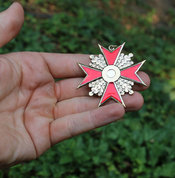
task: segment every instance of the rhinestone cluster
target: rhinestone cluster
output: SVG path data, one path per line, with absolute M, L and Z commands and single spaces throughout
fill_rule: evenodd
M 89 96 L 93 96 L 94 94 L 98 94 L 98 96 L 102 96 L 103 93 L 106 86 L 106 82 L 101 78 L 102 79 L 99 79 L 90 83 L 89 82 L 89 86 L 91 89 L 90 93 L 89 91 Z
M 133 92 L 132 87 L 134 84 L 135 83 L 126 79 L 119 78 L 116 82 L 115 82 L 119 92 L 120 92 L 121 95 L 125 95 L 123 94 L 128 93 L 131 95 L 134 94 L 134 90 Z
M 91 63 L 90 62 L 89 66 L 102 70 L 103 70 L 103 68 L 107 66 L 104 58 L 102 54 L 97 55 L 99 56 L 90 55 Z
M 133 57 L 133 55 L 131 52 L 129 55 L 125 55 L 122 53 L 121 53 L 118 59 L 116 64 L 115 65 L 120 69 L 121 69 L 131 66 L 133 64 L 135 63 L 131 60 L 131 57 Z
M 134 90 L 133 92 L 132 87 L 134 84 L 135 83 L 129 80 L 125 79 L 124 79 L 120 77 L 117 81 L 115 81 L 117 88 L 121 95 L 125 95 L 123 94 L 128 93 L 131 95 L 134 94 Z M 89 88 L 90 86 L 91 90 L 89 93 L 89 96 L 93 96 L 95 94 L 99 96 L 103 96 L 102 95 L 105 89 L 107 82 L 101 78 L 89 83 Z M 133 58 L 133 54 L 131 53 L 127 55 L 125 55 L 122 53 L 121 53 L 115 65 L 120 69 L 123 69 L 130 66 L 134 64 L 134 63 L 131 59 L 132 56 Z M 90 66 L 97 69 L 102 70 L 107 66 L 106 62 L 102 54 L 97 55 L 99 56 L 90 55 L 91 63 L 88 65 Z

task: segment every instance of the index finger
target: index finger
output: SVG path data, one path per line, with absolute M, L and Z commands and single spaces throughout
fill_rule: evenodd
M 40 53 L 48 66 L 53 77 L 56 78 L 61 78 L 76 77 L 80 77 L 85 75 L 84 73 L 77 64 L 79 62 L 87 65 L 91 62 L 90 61 L 89 55 L 81 54 L 64 54 L 46 53 Z

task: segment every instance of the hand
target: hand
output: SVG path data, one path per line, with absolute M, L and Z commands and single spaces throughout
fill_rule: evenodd
M 83 79 L 84 74 L 77 64 L 79 62 L 89 65 L 89 55 L 74 54 L 55 54 L 32 52 L 19 52 L 0 55 L 0 168 L 11 166 L 25 161 L 35 159 L 41 155 L 53 145 L 64 140 L 87 131 L 110 123 L 118 120 L 124 115 L 125 111 L 132 111 L 140 109 L 143 104 L 143 97 L 136 91 L 133 96 L 125 95 L 123 99 L 126 105 L 126 110 L 121 104 L 111 101 L 104 106 L 97 108 L 100 98 L 98 97 L 88 97 L 88 87 L 83 87 L 78 90 L 75 89 Z M 19 32 L 24 20 L 23 9 L 18 3 L 14 3 L 9 9 L 0 14 L 0 48 L 14 38 Z M 148 75 L 139 71 L 140 78 L 149 86 L 150 81 Z M 139 91 L 147 89 L 143 86 L 135 85 L 133 89 Z M 69 78 L 56 82 L 54 80 L 55 78 Z

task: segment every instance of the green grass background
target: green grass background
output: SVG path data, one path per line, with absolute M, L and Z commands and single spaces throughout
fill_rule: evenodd
M 137 112 L 127 113 L 122 120 L 104 127 L 86 133 L 58 144 L 53 147 L 38 159 L 18 165 L 6 170 L 0 172 L 0 178 L 38 178 L 42 177 L 55 178 L 175 178 L 175 172 L 175 83 L 175 12 L 172 6 L 166 8 L 165 11 L 158 9 L 159 6 L 152 3 L 155 1 L 131 0 L 27 0 L 18 0 L 23 6 L 25 10 L 25 23 L 19 35 L 8 44 L 0 49 L 0 53 L 6 53 L 14 51 L 38 51 L 62 53 L 76 53 L 99 54 L 98 44 L 108 47 L 111 44 L 119 45 L 126 41 L 123 53 L 127 54 L 131 52 L 134 54 L 134 62 L 139 62 L 145 59 L 147 60 L 142 69 L 149 74 L 151 81 L 150 88 L 142 93 L 145 100 L 143 108 Z M 0 0 L 0 11 L 6 9 L 13 1 Z M 166 4 L 171 1 L 160 1 Z M 170 2 L 173 4 L 174 0 Z

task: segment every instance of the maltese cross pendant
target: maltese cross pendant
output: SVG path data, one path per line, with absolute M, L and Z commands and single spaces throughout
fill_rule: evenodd
M 78 63 L 78 64 L 83 71 L 87 75 L 77 88 L 79 88 L 87 84 L 88 84 L 91 89 L 90 93 L 89 91 L 89 96 L 97 95 L 102 97 L 101 98 L 101 99 L 98 106 L 100 106 L 110 99 L 111 98 L 120 103 L 125 107 L 126 107 L 122 97 L 125 93 L 127 93 L 131 95 L 134 94 L 132 87 L 134 84 L 134 82 L 137 83 L 147 86 L 146 85 L 138 75 L 137 73 L 145 61 L 145 60 L 141 62 L 134 65 L 134 63 L 131 59 L 133 56 L 132 52 L 131 54 L 125 55 L 121 52 L 123 47 L 125 43 L 124 43 L 118 47 L 114 46 L 115 45 L 110 45 L 108 50 L 100 45 L 99 46 L 100 49 L 102 53 L 97 56 L 95 55 L 90 55 L 91 62 L 90 62 L 89 66 L 87 66 L 83 64 Z

